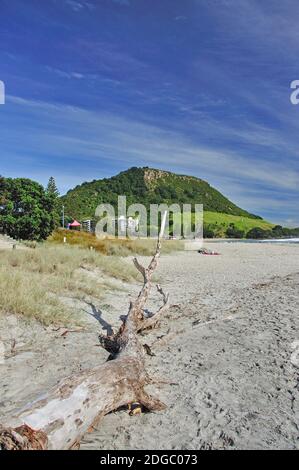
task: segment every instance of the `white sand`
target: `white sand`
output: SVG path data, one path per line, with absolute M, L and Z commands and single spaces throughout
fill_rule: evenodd
M 222 252 L 222 256 L 206 256 L 188 252 L 164 256 L 161 260 L 158 274 L 160 283 L 171 293 L 171 302 L 176 305 L 162 323 L 160 329 L 145 335 L 142 340 L 152 347 L 155 357 L 147 357 L 147 369 L 151 375 L 174 381 L 178 385 L 164 385 L 151 390 L 168 405 L 167 411 L 131 417 L 124 411 L 113 413 L 105 417 L 95 432 L 87 436 L 82 444 L 81 449 L 144 449 L 257 448 L 268 449 L 272 448 L 291 449 L 298 448 L 299 422 L 298 369 L 296 365 L 295 341 L 299 341 L 299 295 L 298 291 L 299 273 L 299 245 L 213 244 L 212 248 Z M 7 358 L 0 367 L 0 422 L 16 407 L 21 406 L 65 376 L 104 361 L 108 355 L 97 344 L 97 336 L 103 326 L 85 312 L 93 312 L 90 306 L 81 306 L 90 320 L 87 332 L 71 333 L 61 337 L 62 331 L 50 331 L 36 325 L 26 325 L 12 317 L 1 319 L 0 339 L 5 342 Z M 130 295 L 136 293 L 138 286 L 126 286 L 126 290 L 108 296 L 101 305 L 96 305 L 102 312 L 102 318 L 116 326 L 120 315 L 126 313 Z M 11 355 L 9 349 L 13 344 L 17 340 Z

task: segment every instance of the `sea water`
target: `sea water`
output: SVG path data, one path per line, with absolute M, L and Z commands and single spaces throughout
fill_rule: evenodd
M 214 239 L 212 240 L 216 242 L 241 243 L 273 243 L 294 244 L 299 244 L 299 238 L 287 238 L 283 239 L 267 239 L 263 240 L 249 239 L 222 239 L 220 240 Z

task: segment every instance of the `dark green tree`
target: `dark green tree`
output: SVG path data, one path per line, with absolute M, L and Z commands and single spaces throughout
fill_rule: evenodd
M 52 175 L 49 179 L 46 190 L 47 194 L 49 195 L 54 199 L 55 203 L 54 209 L 55 213 L 55 227 L 57 227 L 60 225 L 61 217 L 61 213 L 62 209 L 61 204 L 59 200 L 59 191 L 57 187 L 56 182 L 53 176 Z
M 55 227 L 56 213 L 56 198 L 50 194 L 38 183 L 26 178 L 19 178 L 15 179 L 0 177 L 0 232 L 5 233 L 10 236 L 17 239 L 32 240 L 44 240 L 49 236 Z
M 259 227 L 255 227 L 253 228 L 247 232 L 246 237 L 248 239 L 268 239 L 273 237 L 271 232 L 270 230 L 266 230 Z
M 208 225 L 209 226 L 204 225 L 203 230 L 203 237 L 206 238 L 215 238 L 215 233 L 212 228 Z
M 59 196 L 59 192 L 57 187 L 56 184 L 55 180 L 53 176 L 52 175 L 49 179 L 47 186 L 47 190 L 46 188 L 47 193 L 52 195 L 56 197 L 57 199 Z
M 244 231 L 239 229 L 235 227 L 234 223 L 231 223 L 227 229 L 226 232 L 227 237 L 232 238 L 240 239 L 244 238 Z

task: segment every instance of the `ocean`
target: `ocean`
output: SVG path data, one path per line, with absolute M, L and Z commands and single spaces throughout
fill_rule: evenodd
M 213 239 L 205 240 L 203 241 L 208 241 L 208 243 L 263 243 L 267 244 L 271 243 L 280 244 L 299 244 L 299 238 L 294 238 L 288 239 L 290 238 L 280 239 L 267 239 L 263 240 L 247 239 L 219 239 L 215 238 Z
M 227 239 L 227 240 L 222 239 L 221 242 L 236 243 L 272 243 L 291 244 L 299 244 L 299 238 L 293 238 L 291 239 L 270 239 L 262 240 L 246 239 L 242 240 L 234 239 L 236 240 L 231 239 Z

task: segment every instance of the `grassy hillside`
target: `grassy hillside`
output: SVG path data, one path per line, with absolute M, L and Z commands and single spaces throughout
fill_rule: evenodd
M 235 228 L 242 231 L 246 233 L 253 228 L 258 227 L 264 230 L 271 230 L 274 226 L 274 225 L 262 219 L 254 219 L 246 217 L 230 215 L 222 213 L 218 213 L 207 211 L 204 214 L 204 225 L 208 227 L 213 230 L 216 236 L 221 237 L 225 237 L 227 228 L 232 224 L 234 224 Z
M 61 198 L 61 205 L 65 205 L 65 212 L 68 217 L 80 219 L 94 218 L 96 207 L 101 203 L 109 203 L 116 207 L 118 195 L 127 195 L 127 205 L 135 203 L 143 203 L 148 209 L 150 204 L 158 204 L 165 203 L 169 204 L 176 203 L 181 205 L 185 203 L 198 204 L 203 204 L 205 211 L 221 213 L 237 216 L 246 217 L 257 220 L 261 218 L 249 213 L 237 206 L 205 181 L 196 177 L 181 175 L 159 170 L 147 168 L 138 168 L 134 167 L 114 177 L 108 179 L 96 180 L 88 183 L 84 183 L 69 191 L 66 195 Z

